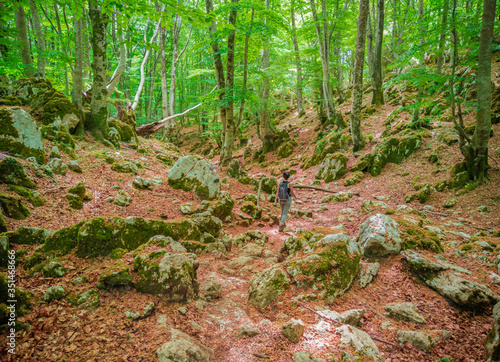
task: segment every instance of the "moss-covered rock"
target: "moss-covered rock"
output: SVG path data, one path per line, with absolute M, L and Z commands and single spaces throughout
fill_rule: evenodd
M 67 172 L 68 171 L 68 167 L 61 159 L 55 158 L 53 160 L 52 158 L 48 164 L 48 165 L 54 174 L 60 175 L 64 176 Z
M 439 162 L 440 158 L 440 156 L 444 150 L 444 148 L 443 146 L 439 146 L 435 148 L 434 148 L 428 158 L 428 161 L 431 163 L 435 163 Z
M 156 155 L 156 158 L 161 162 L 167 166 L 174 166 L 172 165 L 176 162 L 175 161 L 173 157 L 167 154 L 161 152 Z
M 443 208 L 452 208 L 456 205 L 457 201 L 456 199 L 452 199 L 452 200 L 447 201 L 442 204 Z
M 64 266 L 62 266 L 60 262 L 56 260 L 51 260 L 51 261 L 44 265 L 42 269 L 42 274 L 44 278 L 58 278 L 63 276 L 66 274 L 67 270 Z
M 234 178 L 238 178 L 241 176 L 246 176 L 247 174 L 243 168 L 241 166 L 239 159 L 235 158 L 230 161 L 230 162 L 226 170 L 227 175 Z
M 277 154 L 278 159 L 285 158 L 286 158 L 293 154 L 294 149 L 297 144 L 296 143 L 296 142 L 289 141 L 280 146 L 280 147 Z
M 143 178 L 141 177 L 136 177 L 138 178 L 134 179 L 132 184 L 136 189 L 143 190 L 151 190 L 153 189 L 153 185 L 150 179 Z
M 364 155 L 351 167 L 350 171 L 353 172 L 361 171 L 365 171 L 369 170 L 372 164 L 374 158 L 374 154 L 372 153 L 368 153 Z
M 98 291 L 94 289 L 91 289 L 77 296 L 69 296 L 68 299 L 70 303 L 74 306 L 78 306 L 79 308 L 86 309 L 94 310 L 98 308 L 100 303 L 100 296 Z
M 387 204 L 381 201 L 368 200 L 364 200 L 361 204 L 361 209 L 363 213 L 368 213 L 376 210 L 387 209 Z
M 343 185 L 346 186 L 351 186 L 356 184 L 360 182 L 364 177 L 365 176 L 363 172 L 361 171 L 357 171 L 348 175 L 343 181 Z
M 316 144 L 315 149 L 313 153 L 310 157 L 305 157 L 303 162 L 301 168 L 305 170 L 313 166 L 320 164 L 328 154 L 332 154 L 337 152 L 347 147 L 352 140 L 352 137 L 338 132 L 334 132 L 319 140 Z
M 17 80 L 14 90 L 13 95 L 21 101 L 23 105 L 29 105 L 34 96 L 42 92 L 49 90 L 53 88 L 51 82 L 45 79 L 31 77 L 33 78 L 24 78 Z
M 0 326 L 3 326 L 7 324 L 11 315 L 11 312 L 14 312 L 12 316 L 16 319 L 16 327 L 20 326 L 19 325 L 18 318 L 23 316 L 28 312 L 31 307 L 31 303 L 32 295 L 28 292 L 26 292 L 20 288 L 15 287 L 13 292 L 11 289 L 14 289 L 9 287 L 9 280 L 6 274 L 0 273 Z M 16 300 L 15 311 L 12 311 L 5 302 L 9 300 Z
M 45 293 L 43 298 L 45 302 L 50 303 L 55 300 L 60 300 L 66 297 L 67 293 L 62 286 L 58 285 L 54 286 L 52 286 L 47 289 Z
M 240 208 L 242 212 L 243 212 L 251 216 L 256 219 L 259 219 L 262 215 L 262 209 L 252 202 L 250 201 L 246 201 Z
M 77 242 L 79 230 L 84 223 L 82 220 L 82 222 L 75 224 L 65 228 L 60 229 L 47 237 L 43 247 L 44 251 L 60 251 L 63 255 L 68 253 L 77 246 Z
M 6 268 L 8 267 L 9 255 L 9 237 L 4 233 L 5 234 L 0 234 L 0 268 Z
M 201 233 L 208 233 L 216 237 L 218 236 L 219 232 L 223 225 L 221 220 L 215 216 L 211 215 L 209 211 L 197 214 L 191 217 L 191 219 L 198 228 Z
M 434 185 L 434 188 L 439 192 L 443 192 L 447 185 L 447 180 L 443 180 L 438 182 Z
M 315 175 L 315 179 L 323 180 L 327 183 L 340 179 L 347 171 L 347 157 L 341 153 L 338 152 L 333 154 L 329 154 L 324 158 Z
M 400 163 L 420 148 L 423 135 L 423 132 L 413 132 L 408 134 L 390 138 L 381 144 L 377 145 L 374 152 L 374 158 L 369 170 L 372 176 L 378 176 L 381 172 L 383 167 L 388 163 Z
M 116 163 L 112 164 L 111 169 L 118 172 L 125 173 L 129 173 L 136 174 L 138 173 L 138 169 L 136 165 L 132 162 L 127 162 L 123 163 Z
M 108 124 L 110 128 L 112 127 L 116 129 L 117 130 L 120 137 L 121 141 L 125 142 L 129 142 L 132 140 L 130 139 L 138 140 L 135 125 L 135 116 L 133 121 L 134 125 L 114 119 L 110 119 L 108 120 Z
M 97 217 L 83 223 L 79 230 L 78 234 L 76 255 L 82 258 L 87 257 L 96 257 L 100 255 L 109 255 L 114 248 L 123 247 L 123 242 L 120 237 L 120 232 L 123 227 L 124 221 L 120 218 L 114 218 L 107 220 L 102 217 Z
M 78 161 L 76 160 L 72 160 L 68 162 L 67 165 L 69 169 L 70 170 L 76 173 L 83 173 L 83 171 Z
M 77 195 L 73 194 L 66 194 L 65 196 L 69 203 L 69 204 L 72 209 L 76 209 L 78 210 L 83 208 L 83 199 Z
M 126 192 L 122 190 L 120 190 L 113 200 L 113 203 L 119 206 L 124 207 L 128 206 L 132 200 L 132 197 Z
M 221 194 L 221 198 L 214 204 L 209 207 L 208 211 L 214 216 L 218 218 L 223 221 L 229 221 L 232 217 L 233 213 L 233 209 L 235 202 L 231 197 L 229 193 L 224 190 Z
M 274 177 L 263 177 L 262 180 L 261 178 L 262 182 L 261 191 L 262 191 L 268 194 L 273 195 L 275 194 L 278 188 L 278 180 Z M 258 187 L 258 184 L 255 186 Z
M 402 250 L 413 249 L 421 249 L 430 250 L 436 253 L 444 252 L 444 249 L 438 236 L 436 233 L 426 228 L 424 228 L 404 218 L 399 218 L 397 220 L 401 233 L 402 242 L 401 247 Z
M 137 277 L 135 285 L 139 292 L 161 296 L 166 302 L 189 302 L 198 297 L 199 287 L 196 271 L 200 265 L 195 255 L 190 253 L 184 254 L 177 254 L 169 252 L 165 249 L 161 249 L 149 254 L 142 254 L 135 257 L 134 262 L 134 268 L 137 272 Z
M 43 206 L 44 202 L 39 192 L 22 186 L 10 185 L 9 184 L 9 188 L 16 193 L 21 196 L 25 197 L 33 206 L 38 207 Z
M 40 164 L 45 164 L 45 155 L 40 132 L 35 122 L 28 112 L 20 108 L 12 108 L 0 107 L 0 150 L 7 152 L 11 154 L 25 158 L 34 156 Z
M 247 304 L 254 306 L 260 309 L 264 308 L 270 304 L 275 299 L 290 287 L 290 280 L 284 271 L 281 264 L 277 264 L 253 276 L 250 282 Z
M 0 194 L 0 204 L 6 216 L 15 219 L 19 220 L 23 220 L 30 216 L 30 212 L 23 201 L 18 197 L 14 196 L 10 196 L 6 194 Z
M 12 157 L 5 157 L 0 163 L 0 181 L 6 184 L 20 186 L 28 188 L 35 189 L 36 186 L 27 175 L 23 167 L 19 161 Z
M 50 126 L 42 126 L 41 133 L 42 137 L 57 143 L 58 144 L 58 148 L 67 154 L 74 159 L 77 158 L 74 151 L 75 147 L 75 142 L 73 138 L 66 129 L 65 127 L 61 126 L 56 126 L 52 125 Z
M 20 227 L 14 232 L 9 232 L 8 235 L 10 243 L 16 244 L 31 245 L 44 244 L 47 238 L 51 235 L 50 231 L 45 229 L 33 227 Z
M 320 200 L 320 203 L 330 203 L 343 202 L 347 201 L 352 198 L 353 195 L 351 191 L 347 191 L 349 192 L 340 192 L 335 194 L 331 194 L 324 197 Z
M 0 99 L 0 105 L 3 106 L 20 106 L 22 105 L 21 101 L 17 98 L 13 96 L 5 96 L 1 98 Z
M 453 174 L 449 180 L 448 180 L 447 184 L 450 189 L 460 189 L 464 187 L 469 181 L 469 175 L 467 171 L 462 171 L 464 172 L 459 172 L 454 175 Z
M 211 200 L 219 197 L 221 188 L 220 183 L 220 179 L 213 166 L 207 161 L 203 159 L 198 159 L 190 155 L 181 158 L 175 163 L 168 177 L 168 182 L 171 187 L 175 189 L 181 189 L 187 191 L 194 191 L 201 200 Z
M 40 92 L 34 96 L 30 102 L 31 110 L 32 115 L 39 119 L 40 122 L 45 125 L 52 125 L 65 127 L 68 132 L 74 133 L 77 126 L 83 118 L 82 112 L 71 101 L 71 100 L 62 93 L 54 89 L 50 89 Z
M 107 268 L 101 273 L 97 287 L 101 289 L 121 288 L 129 290 L 132 283 L 133 278 L 129 272 L 129 268 L 122 260 L 118 260 L 117 262 Z

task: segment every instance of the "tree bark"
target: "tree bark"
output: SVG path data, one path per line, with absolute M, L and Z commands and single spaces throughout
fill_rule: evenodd
M 419 16 L 420 30 L 420 53 L 419 59 L 420 67 L 422 70 L 425 68 L 424 57 L 424 52 L 423 48 L 425 40 L 424 37 L 424 32 L 425 28 L 423 15 L 424 9 L 424 5 L 423 0 L 419 0 L 418 12 Z M 423 97 L 423 89 L 424 85 L 420 83 L 416 102 L 412 117 L 412 123 L 414 128 L 420 128 L 422 121 L 419 122 L 420 104 Z
M 363 67 L 364 63 L 365 41 L 367 21 L 369 9 L 369 0 L 361 0 L 360 3 L 357 32 L 355 53 L 354 76 L 353 99 L 353 103 L 350 122 L 351 126 L 351 133 L 353 140 L 353 152 L 359 151 L 363 148 L 365 143 L 361 127 L 361 114 L 363 90 Z
M 92 36 L 91 40 L 93 52 L 92 70 L 93 74 L 90 129 L 91 132 L 97 140 L 102 140 L 107 138 L 108 134 L 107 111 L 107 88 L 106 90 L 107 78 L 106 74 L 107 68 L 107 59 L 106 52 L 107 42 L 106 33 L 108 21 L 108 17 L 103 13 L 96 0 L 89 0 L 89 13 L 92 24 Z
M 167 66 L 165 49 L 166 43 L 166 30 L 164 27 L 160 27 L 160 50 L 161 70 L 160 74 L 161 80 L 162 104 L 162 118 L 165 118 L 169 116 L 168 103 L 168 97 L 167 72 Z
M 81 17 L 78 18 L 75 14 L 73 20 L 74 21 L 75 45 L 75 63 L 73 73 L 73 79 L 72 100 L 79 110 L 83 110 L 82 103 L 83 81 L 83 40 L 82 36 L 83 30 L 83 22 Z
M 447 17 L 449 4 L 449 0 L 445 0 L 444 6 L 443 8 L 441 28 L 441 33 L 439 39 L 438 51 L 437 58 L 437 74 L 442 74 L 442 69 L 444 61 L 444 45 L 446 36 L 447 28 Z
M 383 31 L 384 25 L 384 0 L 377 0 L 377 14 L 376 25 L 375 40 L 374 63 L 374 72 L 373 95 L 372 104 L 379 106 L 384 104 L 384 101 L 382 85 L 382 68 L 381 64 L 382 56 Z
M 116 88 L 122 76 L 125 71 L 127 64 L 127 56 L 128 58 L 126 43 L 125 43 L 123 34 L 124 32 L 123 23 L 118 24 L 118 29 L 115 35 L 118 43 L 119 51 L 119 58 L 118 63 L 112 76 L 107 86 L 108 95 L 106 96 L 110 97 Z M 131 18 L 130 22 L 133 20 Z M 125 26 L 128 27 L 128 24 Z
M 248 66 L 248 52 L 249 40 L 252 33 L 255 9 L 252 6 L 251 22 L 250 27 L 245 37 L 244 57 L 243 62 L 243 74 L 242 97 L 238 119 L 236 127 L 236 132 L 238 132 L 243 116 L 244 108 L 246 101 L 247 80 Z
M 367 28 L 366 43 L 367 41 L 366 50 L 366 56 L 368 67 L 368 71 L 372 87 L 372 93 L 375 88 L 375 77 L 374 56 L 373 41 L 374 35 L 373 37 L 372 20 L 372 14 L 369 8 L 368 15 L 367 24 Z M 375 10 L 372 8 L 373 12 Z
M 260 136 L 262 143 L 263 152 L 265 153 L 271 150 L 274 139 L 274 131 L 271 129 L 269 111 L 270 78 L 268 74 L 268 69 L 270 65 L 270 60 L 269 37 L 267 37 L 262 40 L 263 47 L 261 50 L 262 73 L 266 74 L 263 79 L 259 95 L 260 101 L 259 122 Z M 268 10 L 270 6 L 269 0 L 265 0 L 265 5 Z M 267 16 L 264 20 L 265 25 L 267 22 Z
M 301 63 L 298 43 L 296 33 L 296 29 L 294 9 L 295 4 L 293 0 L 292 0 L 290 5 L 291 11 L 292 38 L 294 45 L 295 59 L 297 70 L 297 83 L 296 87 L 297 91 L 297 112 L 299 117 L 305 116 L 305 111 L 303 107 L 302 82 L 302 76 Z
M 37 7 L 34 1 L 30 0 L 30 11 L 32 16 L 33 24 L 36 33 L 37 39 L 38 58 L 37 61 L 37 70 L 36 75 L 42 78 L 45 78 L 46 60 L 46 47 L 45 38 L 38 12 Z
M 24 67 L 24 72 L 27 77 L 34 76 L 33 61 L 30 54 L 30 47 L 27 32 L 26 15 L 23 7 L 20 2 L 14 2 L 15 16 L 15 21 L 18 32 L 17 36 L 20 46 L 20 50 L 21 60 Z
M 477 100 L 476 125 L 471 144 L 468 157 L 466 157 L 470 178 L 481 184 L 487 174 L 488 164 L 488 146 L 491 129 L 491 62 L 493 31 L 495 16 L 496 0 L 484 0 L 483 5 L 483 9 L 478 58 L 478 73 L 476 81 L 477 85 Z

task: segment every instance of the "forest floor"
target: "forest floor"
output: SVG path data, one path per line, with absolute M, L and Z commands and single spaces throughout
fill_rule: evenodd
M 156 361 L 155 350 L 170 339 L 171 326 L 191 335 L 207 346 L 214 349 L 213 361 L 260 361 L 254 353 L 268 356 L 270 361 L 292 361 L 295 351 L 309 351 L 316 357 L 340 359 L 339 338 L 334 326 L 325 326 L 315 314 L 297 305 L 291 298 L 309 291 L 293 286 L 262 311 L 247 305 L 249 282 L 254 274 L 272 265 L 267 259 L 257 259 L 250 265 L 227 275 L 219 269 L 238 255 L 238 247 L 234 246 L 225 259 L 207 254 L 199 255 L 200 266 L 197 273 L 200 283 L 209 278 L 216 278 L 223 286 L 223 296 L 219 300 L 201 305 L 194 302 L 187 305 L 188 312 L 184 317 L 177 311 L 181 304 L 166 304 L 161 298 L 134 291 L 101 292 L 100 305 L 94 312 L 73 307 L 66 301 L 39 303 L 21 320 L 32 325 L 32 329 L 21 331 L 17 339 L 17 357 L 13 359 L 0 349 L 0 360 L 45 361 Z M 373 282 L 363 290 L 355 280 L 350 290 L 327 307 L 338 312 L 353 309 L 366 309 L 360 328 L 373 336 L 395 343 L 398 330 L 446 330 L 450 332 L 450 340 L 437 343 L 430 353 L 420 352 L 410 346 L 401 349 L 387 344 L 375 342 L 386 361 L 437 361 L 445 357 L 458 361 L 484 361 L 485 355 L 484 341 L 492 323 L 491 308 L 481 311 L 463 311 L 454 306 L 411 274 L 403 257 L 399 255 L 380 260 L 381 268 Z M 70 171 L 64 176 L 56 176 L 57 185 L 49 178 L 39 178 L 27 167 L 45 201 L 45 206 L 30 209 L 32 216 L 22 221 L 8 219 L 9 231 L 24 226 L 39 227 L 55 230 L 98 216 L 138 216 L 156 220 L 165 212 L 170 220 L 182 216 L 178 206 L 186 202 L 200 203 L 194 192 L 175 191 L 167 185 L 168 169 L 154 157 L 156 151 L 165 149 L 161 142 L 153 139 L 140 139 L 141 146 L 151 150 L 144 155 L 124 146 L 118 151 L 112 151 L 126 159 L 137 160 L 148 168 L 140 169 L 139 176 L 147 178 L 161 176 L 163 184 L 152 191 L 139 191 L 132 188 L 133 175 L 111 171 L 110 165 L 94 156 L 107 148 L 91 141 L 78 141 L 77 158 L 84 171 L 82 175 Z M 358 184 L 348 187 L 342 186 L 342 180 L 320 186 L 339 191 L 350 190 L 359 194 L 346 202 L 329 204 L 327 209 L 319 210 L 319 201 L 325 194 L 315 190 L 298 190 L 299 203 L 294 206 L 301 210 L 314 210 L 312 218 L 288 217 L 286 233 L 278 233 L 278 227 L 257 220 L 249 227 L 224 225 L 224 230 L 232 236 L 250 230 L 259 230 L 269 235 L 268 249 L 276 255 L 285 239 L 300 229 L 310 230 L 316 227 L 332 227 L 342 224 L 348 234 L 355 239 L 361 223 L 374 213 L 363 214 L 360 207 L 362 200 L 373 200 L 377 196 L 389 196 L 388 207 L 394 209 L 403 204 L 405 195 L 413 192 L 415 179 L 432 184 L 449 177 L 450 168 L 462 159 L 457 144 L 443 148 L 441 173 L 432 173 L 437 168 L 426 159 L 438 142 L 434 137 L 423 141 L 422 148 L 400 164 L 388 164 L 377 178 L 368 175 Z M 446 230 L 473 235 L 484 229 L 500 229 L 500 136 L 500 124 L 496 124 L 490 144 L 491 165 L 490 178 L 484 184 L 462 196 L 456 196 L 452 191 L 434 192 L 426 204 L 435 208 L 428 215 L 428 222 Z M 95 287 L 101 272 L 115 261 L 109 258 L 81 259 L 70 253 L 61 263 L 70 271 L 60 279 L 30 277 L 20 266 L 18 286 L 41 296 L 49 286 L 60 285 L 76 294 Z M 489 272 L 498 272 L 493 260 L 497 253 L 489 253 L 490 263 L 479 262 L 474 256 L 478 251 L 473 249 L 461 257 L 452 252 L 451 242 L 457 242 L 459 247 L 466 240 L 462 237 L 446 233 L 443 256 L 455 264 L 471 270 L 477 279 L 498 294 L 500 286 L 490 283 Z M 287 129 L 305 149 L 301 154 L 313 153 L 317 133 L 314 129 L 318 122 L 315 112 L 309 109 L 307 115 L 301 118 L 291 111 L 277 127 Z M 383 306 L 390 302 L 413 302 L 428 322 L 423 326 L 391 319 L 393 326 L 386 330 L 381 329 L 381 323 L 387 320 Z M 370 152 L 380 140 L 382 124 L 395 107 L 385 104 L 363 122 L 363 134 L 374 134 L 373 140 L 361 153 Z M 82 179 L 94 198 L 80 210 L 72 210 L 64 196 L 68 189 Z M 281 325 L 290 318 L 301 319 L 305 324 L 305 333 L 298 344 L 290 343 L 281 333 Z M 272 153 L 267 156 L 268 167 L 262 168 L 243 157 L 243 148 L 235 152 L 251 177 L 260 173 L 270 175 L 270 166 L 281 164 Z M 115 184 L 130 193 L 134 199 L 128 207 L 121 207 L 105 201 L 116 193 L 112 188 Z M 235 199 L 256 191 L 228 176 L 229 183 L 222 186 Z M 140 311 L 152 300 L 156 306 L 154 315 L 133 323 L 124 315 L 124 311 Z M 291 180 L 308 186 L 313 181 L 317 166 L 304 171 L 295 165 L 296 174 Z M 236 336 L 242 325 L 258 326 L 262 333 L 252 338 Z M 194 137 L 180 147 L 185 154 L 199 140 Z M 457 205 L 452 210 L 442 209 L 442 203 L 457 198 Z M 87 276 L 89 283 L 75 286 L 70 282 L 80 276 Z M 266 200 L 261 203 L 278 215 L 280 210 Z M 30 254 L 37 246 L 13 245 L 15 250 L 28 249 Z M 183 135 L 186 140 L 199 130 L 189 127 Z M 211 160 L 220 175 L 226 177 L 216 158 Z M 306 302 L 312 308 L 324 306 L 324 301 Z M 348 152 L 348 168 L 358 160 Z M 251 147 L 258 149 L 258 136 L 252 136 Z M 490 212 L 480 213 L 475 210 L 485 204 Z M 420 211 L 423 205 L 415 202 L 407 205 Z M 122 259 L 132 266 L 131 251 Z M 0 192 L 12 193 L 6 185 L 0 185 Z M 51 150 L 52 143 L 44 139 L 45 150 Z M 452 123 L 441 122 L 442 128 L 452 128 Z M 346 105 L 339 109 L 345 114 L 350 106 Z M 472 112 L 466 116 L 466 122 L 472 122 Z M 347 217 L 340 210 L 352 209 Z M 236 203 L 234 211 L 239 212 L 240 205 Z

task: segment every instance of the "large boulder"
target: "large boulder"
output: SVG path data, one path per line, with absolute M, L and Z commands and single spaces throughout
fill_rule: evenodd
M 5 157 L 0 163 L 0 181 L 6 184 L 20 186 L 29 188 L 33 189 L 37 187 L 36 186 L 27 175 L 23 167 L 19 161 L 12 157 Z
M 401 249 L 401 244 L 402 242 L 397 222 L 388 216 L 383 214 L 375 214 L 361 224 L 356 241 L 360 245 L 361 253 L 366 257 L 379 257 L 399 253 Z
M 221 190 L 220 179 L 215 170 L 215 167 L 207 161 L 203 159 L 198 159 L 193 156 L 189 155 L 179 159 L 174 165 L 168 176 L 168 184 L 175 189 L 181 189 L 187 191 L 194 191 L 201 200 L 211 200 L 219 197 L 220 191 Z
M 27 188 L 20 186 L 13 185 L 9 185 L 9 188 L 17 194 L 26 198 L 32 205 L 36 207 L 43 206 L 44 202 L 39 192 L 35 190 Z
M 18 156 L 25 158 L 30 157 L 35 157 L 38 163 L 45 164 L 45 155 L 43 145 L 41 139 L 41 134 L 39 129 L 35 122 L 28 112 L 20 108 L 14 107 L 15 108 L 0 107 L 0 150 Z
M 340 336 L 340 345 L 342 348 L 349 347 L 353 348 L 357 352 L 361 352 L 365 354 L 370 357 L 370 360 L 381 361 L 383 360 L 377 347 L 370 336 L 365 332 L 357 328 L 350 325 L 344 324 L 344 325 L 336 329 L 336 331 Z
M 340 179 L 347 171 L 347 162 L 348 160 L 346 156 L 339 152 L 327 155 L 323 160 L 316 173 L 314 178 L 323 180 L 327 183 Z
M 356 243 L 347 235 L 342 233 L 327 235 L 319 240 L 315 236 L 300 238 L 295 241 L 303 247 L 293 246 L 291 240 L 286 247 L 291 250 L 297 250 L 297 252 L 285 262 L 287 272 L 299 287 L 311 288 L 319 292 L 322 297 L 331 301 L 342 294 L 351 287 L 360 267 L 359 261 L 362 258 Z
M 389 303 L 384 306 L 384 308 L 389 315 L 399 321 L 404 321 L 425 324 L 426 322 L 425 318 L 418 313 L 418 309 L 413 303 L 409 302 L 402 303 Z
M 16 231 L 7 233 L 6 235 L 9 239 L 9 243 L 16 244 L 30 245 L 43 244 L 48 236 L 52 234 L 50 231 L 45 229 L 33 227 L 19 227 Z
M 120 288 L 129 289 L 132 284 L 133 277 L 129 274 L 129 268 L 121 259 L 116 262 L 108 267 L 102 272 L 97 285 L 98 288 L 103 289 Z
M 76 155 L 74 150 L 76 145 L 73 137 L 72 137 L 64 126 L 48 125 L 50 126 L 42 126 L 41 131 L 42 138 L 44 138 L 54 142 L 58 144 L 58 148 L 70 156 L 71 158 L 76 159 Z
M 109 119 L 108 124 L 110 128 L 114 128 L 117 130 L 120 137 L 121 141 L 126 142 L 130 142 L 132 139 L 137 140 L 137 135 L 136 131 L 135 124 L 129 124 L 115 119 Z M 135 123 L 135 119 L 132 121 Z
M 35 96 L 39 93 L 52 89 L 52 85 L 51 82 L 45 79 L 37 78 L 23 78 L 16 81 L 15 87 L 13 95 L 21 101 L 22 105 L 28 106 L 33 98 Z
M 136 288 L 139 292 L 161 296 L 166 302 L 190 302 L 198 297 L 199 289 L 199 283 L 197 279 L 197 271 L 199 263 L 195 255 L 190 253 L 178 254 L 169 252 L 165 249 L 161 249 L 148 254 L 141 254 L 135 257 L 133 266 L 137 273 L 137 278 L 135 284 Z
M 248 301 L 247 303 L 258 308 L 264 308 L 290 287 L 290 281 L 281 264 L 277 264 L 253 276 L 250 282 Z
M 486 338 L 485 346 L 487 354 L 487 361 L 496 361 L 500 360 L 500 303 L 497 303 L 493 309 L 493 320 L 492 327 L 488 334 Z
M 310 167 L 320 164 L 328 154 L 333 154 L 348 146 L 351 141 L 352 141 L 352 137 L 348 136 L 347 137 L 343 134 L 339 132 L 334 132 L 320 140 L 316 144 L 315 149 L 311 157 L 305 157 L 301 167 L 304 170 Z
M 5 215 L 11 218 L 19 220 L 23 220 L 27 217 L 30 216 L 30 212 L 23 201 L 19 197 L 11 196 L 4 194 L 0 194 L 0 205 L 3 210 Z
M 213 350 L 205 346 L 195 339 L 190 336 L 175 329 L 171 329 L 171 340 L 165 343 L 159 348 L 156 351 L 156 356 L 160 362 L 209 362 L 212 354 L 213 354 Z

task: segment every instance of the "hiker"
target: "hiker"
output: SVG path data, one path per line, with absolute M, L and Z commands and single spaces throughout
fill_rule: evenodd
M 275 200 L 274 205 L 276 205 L 279 198 L 281 210 L 281 219 L 279 229 L 280 232 L 283 231 L 286 225 L 285 222 L 288 212 L 292 202 L 292 197 L 297 199 L 296 195 L 291 183 L 288 181 L 290 177 L 290 171 L 284 171 L 282 175 L 284 179 L 280 183 L 277 191 Z

